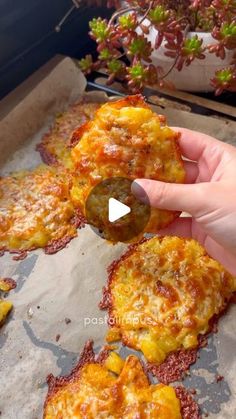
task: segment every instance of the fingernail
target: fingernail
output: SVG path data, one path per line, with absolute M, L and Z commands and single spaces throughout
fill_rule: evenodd
M 145 191 L 139 183 L 135 181 L 133 181 L 131 185 L 131 190 L 134 195 L 140 200 L 145 203 L 148 203 L 148 199 L 147 195 Z

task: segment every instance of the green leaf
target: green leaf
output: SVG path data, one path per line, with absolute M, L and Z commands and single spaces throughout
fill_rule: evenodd
M 102 49 L 99 55 L 99 59 L 102 60 L 106 61 L 112 58 L 112 55 L 109 49 L 107 48 L 103 48 L 105 49 Z
M 82 71 L 86 73 L 87 72 L 91 71 L 92 66 L 93 64 L 93 60 L 91 55 L 86 55 L 84 59 L 83 57 L 80 61 L 79 59 L 79 66 Z
M 105 41 L 108 37 L 109 33 L 109 30 L 107 22 L 104 18 L 104 20 L 100 18 L 94 18 L 89 22 L 89 26 L 91 30 L 92 35 L 93 35 L 97 42 L 101 42 Z
M 194 36 L 190 38 L 186 38 L 183 43 L 182 51 L 183 55 L 197 55 L 201 53 L 202 51 L 202 44 L 203 40 L 198 38 L 197 34 L 196 36 L 195 34 Z
M 163 22 L 164 22 L 168 19 L 169 15 L 169 11 L 164 8 L 164 6 L 160 5 L 159 5 L 152 9 L 151 9 L 148 15 L 148 18 L 153 22 L 151 23 L 157 24 Z
M 221 33 L 224 37 L 231 36 L 236 36 L 236 22 L 231 22 L 230 24 L 228 23 L 223 24 L 221 28 Z
M 113 59 L 107 63 L 107 67 L 110 73 L 117 74 L 123 69 L 123 64 L 120 60 L 116 59 Z
M 133 80 L 139 79 L 140 80 L 144 80 L 146 78 L 146 74 L 144 66 L 140 63 L 136 63 L 138 64 L 135 64 L 128 69 L 130 76 Z
M 135 29 L 136 25 L 136 20 L 133 15 L 129 14 L 125 14 L 125 15 L 120 16 L 118 20 L 119 23 L 122 28 L 123 29 L 130 30 Z
M 217 81 L 221 83 L 221 84 L 230 82 L 233 76 L 232 74 L 232 70 L 230 68 L 226 69 L 228 68 L 224 69 L 223 69 L 216 72 L 216 77 Z
M 136 56 L 139 58 L 141 58 L 146 59 L 150 57 L 152 50 L 151 44 L 144 36 L 140 35 L 141 36 L 137 36 L 133 39 L 131 41 L 128 47 L 128 53 L 132 56 Z

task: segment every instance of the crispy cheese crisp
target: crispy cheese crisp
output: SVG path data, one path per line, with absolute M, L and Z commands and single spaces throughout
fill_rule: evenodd
M 147 419 L 182 419 L 180 401 L 177 397 L 174 388 L 160 384 L 150 385 L 139 360 L 136 356 L 128 356 L 124 362 L 116 353 L 111 353 L 105 361 L 101 362 L 97 362 L 94 360 L 88 360 L 80 366 L 76 368 L 69 377 L 55 379 L 52 375 L 49 378 L 49 392 L 45 403 L 44 414 L 44 419 L 82 419 L 86 418 L 95 419 L 102 419 L 106 418 L 115 419 L 125 418 L 128 419 L 140 418 Z
M 164 117 L 158 115 L 151 110 L 140 95 L 126 97 L 118 101 L 106 103 L 98 109 L 94 119 L 75 131 L 72 138 L 72 142 L 81 139 L 72 150 L 72 154 L 78 178 L 78 185 L 72 188 L 71 194 L 73 199 L 81 208 L 85 216 L 85 203 L 93 187 L 105 179 L 113 177 L 121 177 L 130 179 L 141 178 L 157 179 L 161 181 L 183 183 L 185 179 L 185 173 L 178 144 L 179 134 L 174 132 L 166 125 Z M 179 214 L 171 211 L 152 209 L 150 220 L 146 227 L 146 231 L 154 232 L 168 225 Z M 103 210 L 102 201 L 98 207 L 99 215 Z
M 110 266 L 108 286 L 104 291 L 104 300 L 101 304 L 101 308 L 108 308 L 111 328 L 106 338 L 109 342 L 121 339 L 124 344 L 142 352 L 149 363 L 161 364 L 171 352 L 181 349 L 196 348 L 199 343 L 198 338 L 209 331 L 209 322 L 223 311 L 236 288 L 236 278 L 232 277 L 218 262 L 209 257 L 203 247 L 196 240 L 173 237 L 154 237 L 133 246 L 117 261 Z
M 72 183 L 72 179 L 67 171 L 58 173 L 53 169 L 42 166 L 32 171 L 22 171 L 6 177 L 0 178 L 0 251 L 21 252 L 38 248 L 46 248 L 48 253 L 52 253 L 61 248 L 72 238 L 77 234 L 76 228 L 81 224 L 79 216 L 72 203 L 70 197 L 70 190 Z
M 84 101 L 71 105 L 68 110 L 58 115 L 50 131 L 44 135 L 41 141 L 37 146 L 37 149 L 40 153 L 43 162 L 49 165 L 60 165 L 71 169 L 73 167 L 73 163 L 71 159 L 70 144 L 69 140 L 74 130 L 89 120 L 94 116 L 96 110 L 99 106 L 99 104 L 90 102 Z

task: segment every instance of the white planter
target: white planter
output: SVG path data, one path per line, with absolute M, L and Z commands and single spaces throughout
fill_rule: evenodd
M 167 79 L 173 83 L 177 89 L 182 90 L 200 92 L 214 91 L 209 81 L 214 77 L 215 71 L 225 67 L 229 65 L 233 58 L 233 50 L 226 50 L 226 56 L 224 60 L 216 57 L 215 54 L 211 54 L 207 51 L 205 52 L 206 58 L 203 60 L 196 59 L 191 63 L 189 67 L 184 67 L 180 72 L 176 69 L 173 69 L 171 73 L 168 75 Z M 165 73 L 167 73 L 173 63 L 173 59 L 169 57 L 166 57 L 164 53 L 166 50 L 162 44 L 161 47 L 153 52 L 152 57 L 153 64 L 162 67 Z M 213 39 L 210 33 L 197 33 L 198 36 L 203 38 L 203 46 L 209 44 L 216 43 L 217 41 Z M 157 32 L 154 28 L 151 28 L 149 35 L 147 35 L 148 40 L 154 44 L 156 38 Z M 188 36 L 191 37 L 196 34 L 195 32 L 189 32 Z M 139 30 L 136 32 L 140 32 L 140 28 Z

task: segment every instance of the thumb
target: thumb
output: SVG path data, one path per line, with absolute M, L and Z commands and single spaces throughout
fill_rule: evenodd
M 132 192 L 139 200 L 159 209 L 163 209 L 181 211 L 185 211 L 196 217 L 202 209 L 206 207 L 207 197 L 209 193 L 209 183 L 187 184 L 179 184 L 162 182 L 153 180 L 141 179 L 136 179 L 132 184 L 131 188 Z

